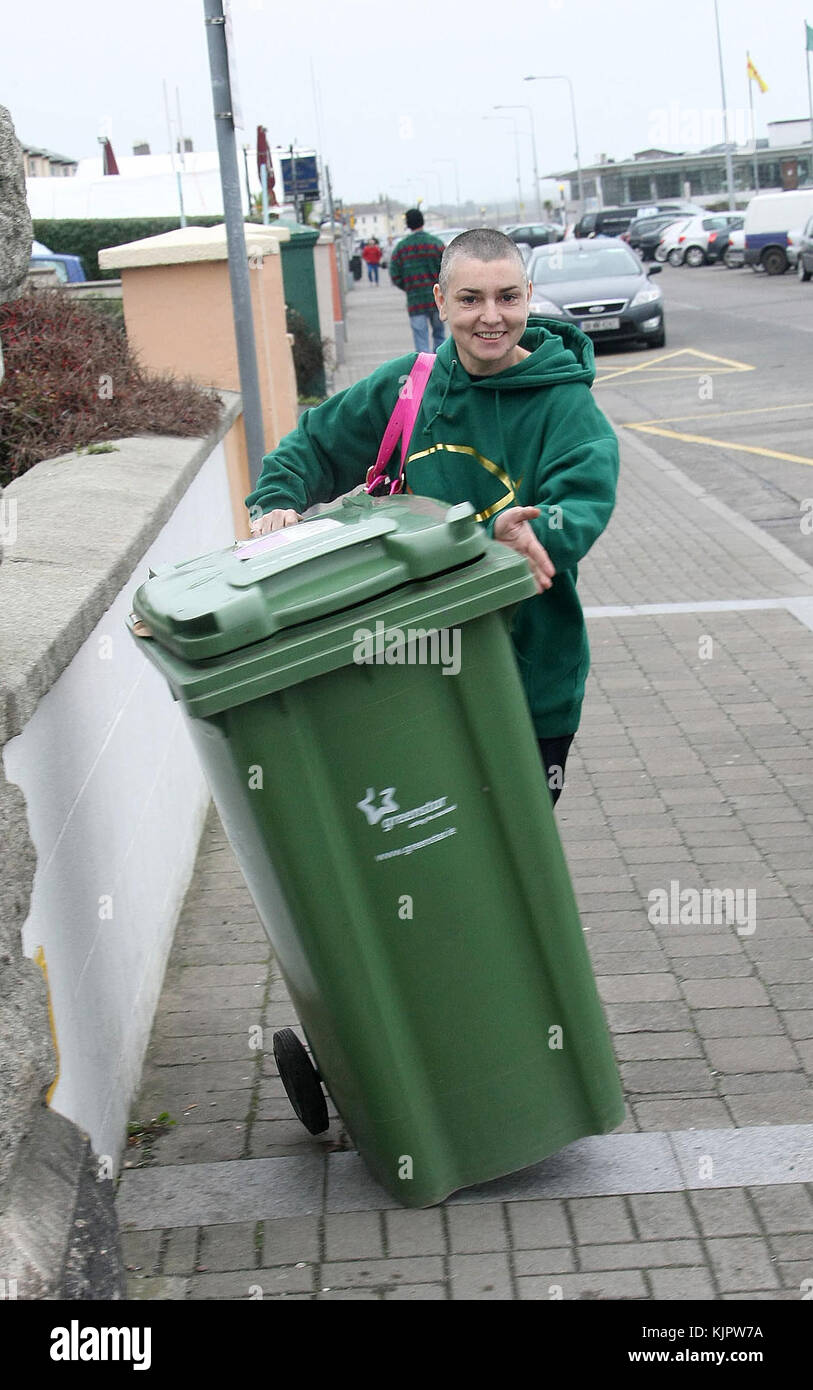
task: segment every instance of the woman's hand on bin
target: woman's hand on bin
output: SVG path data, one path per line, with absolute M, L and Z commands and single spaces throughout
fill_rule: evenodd
M 548 554 L 537 538 L 529 520 L 540 515 L 540 509 L 536 507 L 511 507 L 498 515 L 493 528 L 494 538 L 507 545 L 526 557 L 539 593 L 550 588 L 556 571 Z
M 261 536 L 301 522 L 301 516 L 292 509 L 275 509 L 252 520 L 250 524 L 251 534 L 255 536 Z

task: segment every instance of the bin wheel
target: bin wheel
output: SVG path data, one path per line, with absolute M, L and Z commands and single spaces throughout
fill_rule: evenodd
M 285 1028 L 274 1033 L 272 1042 L 274 1055 L 283 1085 L 296 1115 L 311 1134 L 320 1134 L 330 1128 L 326 1102 L 318 1074 L 301 1042 L 292 1029 Z

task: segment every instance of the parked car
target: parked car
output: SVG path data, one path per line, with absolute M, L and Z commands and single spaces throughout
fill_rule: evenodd
M 658 265 L 645 271 L 636 255 L 620 239 L 597 237 L 592 239 L 571 240 L 534 250 L 528 265 L 528 276 L 533 285 L 530 308 L 532 314 L 573 323 L 591 336 L 606 341 L 643 340 L 648 346 L 661 347 L 666 343 L 662 292 L 650 283 L 649 276 L 661 273 Z
M 787 235 L 788 243 L 786 250 L 789 268 L 795 269 L 798 261 L 798 246 L 802 236 L 803 230 L 803 223 L 789 231 Z
M 778 194 L 760 194 L 751 199 L 745 212 L 745 263 L 755 267 L 760 266 L 770 275 L 784 274 L 788 267 L 788 232 L 801 224 L 806 224 L 813 212 L 813 187 L 783 192 Z
M 518 243 L 522 242 L 534 247 L 560 241 L 564 238 L 565 227 L 557 223 L 544 222 L 540 223 L 511 225 L 505 229 L 505 234 L 511 239 Z
M 440 239 L 447 247 L 453 239 L 463 232 L 470 229 L 463 227 L 456 227 L 452 228 L 445 228 L 431 233 Z
M 797 248 L 797 262 L 796 267 L 798 279 L 803 282 L 809 282 L 813 273 L 813 214 L 803 227 Z
M 626 241 L 632 250 L 636 252 L 642 260 L 653 259 L 662 234 L 674 221 L 674 213 L 641 216 L 632 221 L 626 233 L 622 234 L 621 239 Z
M 574 237 L 581 238 L 597 235 L 616 237 L 627 231 L 632 221 L 644 216 L 670 212 L 676 217 L 681 214 L 687 215 L 702 212 L 698 206 L 677 201 L 671 202 L 620 206 L 602 209 L 584 214 L 577 223 L 574 229 Z
M 41 243 L 33 240 L 30 264 L 32 268 L 45 266 L 54 269 L 60 283 L 72 283 L 83 282 L 87 279 L 79 256 L 55 253 Z
M 669 223 L 663 231 L 654 253 L 654 259 L 661 264 L 667 261 L 672 248 L 678 244 L 678 238 L 683 229 L 691 219 L 687 217 L 683 217 Z
M 726 214 L 728 222 L 726 229 L 712 230 L 709 235 L 706 257 L 708 263 L 718 263 L 723 260 L 729 245 L 731 236 L 734 232 L 743 231 L 744 215 Z
M 731 213 L 719 213 L 691 218 L 679 232 L 668 252 L 669 263 L 675 266 L 686 264 L 692 267 L 698 267 L 706 264 L 715 257 L 709 254 L 709 245 L 713 243 L 719 233 L 728 232 L 730 225 L 738 219 L 739 215 Z
M 729 235 L 728 242 L 723 255 L 724 264 L 729 268 L 738 268 L 743 266 L 745 262 L 745 235 L 744 228 L 732 229 Z

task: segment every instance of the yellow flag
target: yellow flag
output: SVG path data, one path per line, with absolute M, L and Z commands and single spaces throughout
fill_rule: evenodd
M 756 81 L 762 93 L 768 90 L 767 85 L 761 77 L 753 62 L 748 54 L 747 61 L 747 73 L 748 79 Z

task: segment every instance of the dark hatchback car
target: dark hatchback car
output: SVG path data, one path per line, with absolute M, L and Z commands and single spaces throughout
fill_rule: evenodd
M 659 266 L 644 270 L 637 256 L 619 239 L 598 237 L 585 240 L 573 240 L 538 249 L 532 253 L 527 269 L 532 286 L 530 314 L 576 324 L 592 338 L 609 342 L 642 341 L 649 347 L 665 346 L 665 323 L 661 290 L 652 285 L 649 277 L 660 272 Z
M 574 237 L 581 238 L 597 235 L 612 237 L 618 237 L 627 232 L 632 222 L 642 217 L 671 213 L 673 221 L 682 215 L 688 216 L 700 213 L 704 210 L 692 204 L 667 201 L 651 204 L 625 205 L 607 208 L 583 214 L 574 229 Z
M 654 259 L 655 250 L 660 240 L 662 232 L 675 220 L 675 212 L 635 218 L 621 238 L 645 261 Z
M 723 260 L 729 245 L 731 231 L 740 230 L 744 227 L 744 216 L 733 216 L 726 214 L 727 226 L 723 228 L 714 229 L 710 232 L 706 252 L 706 261 L 711 264 Z

